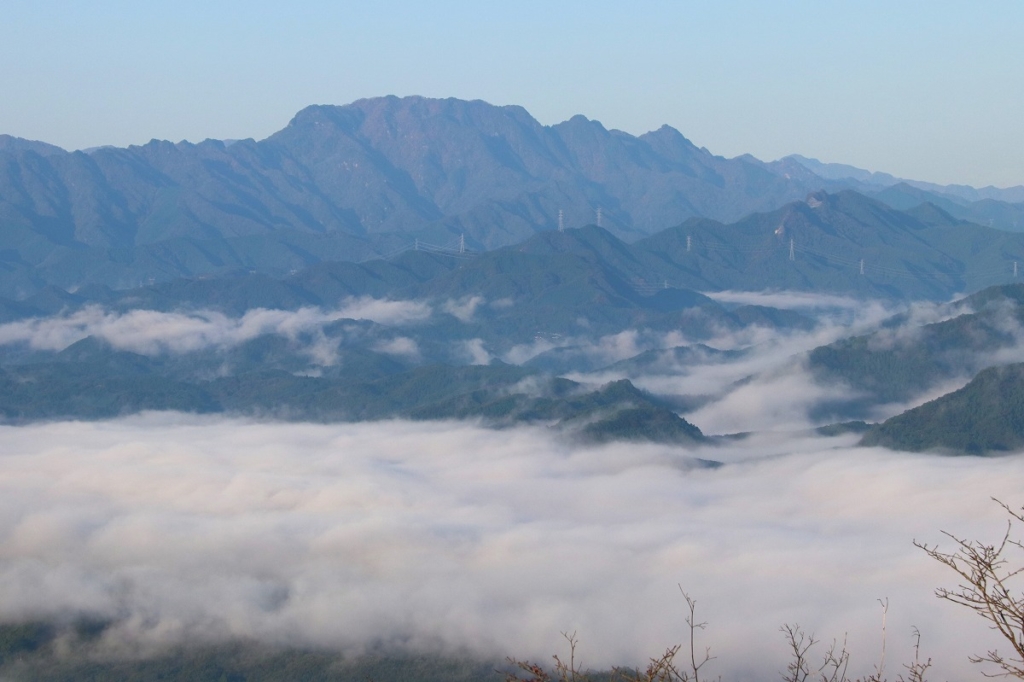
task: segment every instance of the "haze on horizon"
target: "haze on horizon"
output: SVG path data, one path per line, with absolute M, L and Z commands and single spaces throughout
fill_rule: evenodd
M 1018 124 L 1024 111 L 1024 53 L 1018 46 L 1024 7 L 1018 3 L 822 3 L 805 0 L 782 5 L 744 1 L 724 3 L 559 3 L 556 7 L 533 1 L 497 6 L 449 0 L 426 5 L 397 1 L 361 6 L 314 1 L 297 8 L 270 0 L 254 2 L 136 4 L 117 0 L 99 6 L 11 0 L 0 28 L 0 133 L 41 140 L 70 149 L 143 143 L 151 139 L 262 138 L 283 127 L 297 110 L 314 103 L 340 104 L 386 94 L 463 98 L 523 106 L 546 125 L 581 114 L 636 135 L 668 123 L 701 146 L 726 157 L 749 153 L 768 161 L 792 153 L 930 182 L 1006 186 L 1024 184 L 1024 132 Z

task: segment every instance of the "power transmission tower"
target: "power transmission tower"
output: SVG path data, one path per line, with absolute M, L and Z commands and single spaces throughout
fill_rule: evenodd
M 686 250 L 688 253 L 691 252 L 692 243 L 691 240 L 691 236 L 687 234 L 686 243 Z
M 465 247 L 464 234 L 463 234 L 461 235 L 460 236 L 460 240 L 459 253 L 464 255 L 465 251 Z
M 602 227 L 602 208 L 598 206 L 596 214 L 596 218 L 597 222 L 596 223 L 598 227 Z
M 864 275 L 864 259 L 861 259 L 860 262 L 860 275 Z
M 789 250 L 789 258 L 790 262 L 795 260 L 794 241 L 791 237 L 790 241 Z
M 558 214 L 558 230 L 563 233 L 564 230 L 564 213 L 562 209 L 559 209 Z

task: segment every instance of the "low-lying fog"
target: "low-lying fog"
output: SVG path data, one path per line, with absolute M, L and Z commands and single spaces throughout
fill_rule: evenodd
M 918 333 L 921 326 L 963 312 L 942 304 L 924 303 L 905 305 L 835 296 L 785 292 L 767 293 L 721 292 L 710 295 L 723 303 L 767 305 L 801 312 L 815 322 L 807 328 L 774 328 L 753 324 L 691 339 L 685 330 L 660 331 L 628 329 L 612 334 L 547 337 L 540 333 L 531 343 L 514 345 L 500 353 L 481 338 L 461 338 L 457 326 L 451 339 L 430 342 L 434 355 L 422 356 L 417 334 L 427 322 L 449 316 L 465 324 L 479 309 L 498 304 L 479 297 L 438 302 L 349 298 L 335 309 L 303 308 L 296 310 L 253 309 L 236 318 L 211 310 L 166 312 L 151 310 L 110 311 L 94 305 L 77 311 L 0 324 L 0 350 L 22 346 L 33 351 L 59 351 L 91 335 L 117 349 L 153 356 L 185 355 L 207 351 L 220 352 L 269 334 L 289 339 L 294 353 L 309 362 L 308 373 L 316 377 L 324 367 L 339 365 L 339 347 L 348 344 L 396 357 L 409 364 L 456 363 L 486 364 L 496 360 L 514 364 L 526 363 L 551 350 L 566 351 L 562 363 L 545 368 L 594 387 L 624 377 L 653 394 L 687 398 L 685 417 L 709 434 L 806 428 L 854 418 L 845 413 L 815 412 L 823 404 L 855 400 L 858 394 L 841 382 L 822 384 L 807 367 L 807 352 L 842 338 L 876 331 L 881 322 L 900 312 L 903 320 L 886 331 L 895 339 Z M 880 421 L 966 384 L 973 374 L 965 371 L 905 403 L 878 405 L 854 417 Z M 353 333 L 335 323 L 353 320 L 371 321 L 380 326 L 372 333 Z M 646 351 L 664 351 L 664 359 L 641 366 L 619 366 Z M 702 362 L 689 357 L 683 364 L 672 359 L 673 349 L 687 348 L 699 355 L 705 347 L 709 354 Z M 1001 362 L 1021 361 L 1020 343 L 999 350 Z M 1024 343 L 1024 330 L 1015 325 L 1011 335 Z M 227 373 L 230 362 L 219 369 Z
M 680 586 L 698 600 L 698 619 L 709 623 L 698 641 L 717 657 L 706 671 L 725 680 L 771 680 L 787 663 L 780 625 L 798 623 L 826 642 L 848 635 L 855 676 L 878 665 L 882 641 L 880 600 L 889 599 L 885 674 L 893 680 L 911 658 L 912 626 L 921 629 L 922 656 L 934 658 L 933 679 L 978 675 L 966 659 L 1000 644 L 982 620 L 934 597 L 934 587 L 955 585 L 954 576 L 912 545 L 913 540 L 950 545 L 941 529 L 969 538 L 997 540 L 1006 518 L 991 496 L 1019 507 L 1024 457 L 954 458 L 858 448 L 856 436 L 812 436 L 814 406 L 850 393 L 843 385 L 821 385 L 806 367 L 807 350 L 876 327 L 896 309 L 841 297 L 723 292 L 714 296 L 723 302 L 773 305 L 807 312 L 819 321 L 814 328 L 784 332 L 754 326 L 701 341 L 714 349 L 704 362 L 672 365 L 669 349 L 697 342 L 678 332 L 625 331 L 595 339 L 541 339 L 504 353 L 504 361 L 523 362 L 557 346 L 592 355 L 598 368 L 651 349 L 666 349 L 665 362 L 568 374 L 591 384 L 627 376 L 642 387 L 662 395 L 714 396 L 684 415 L 708 434 L 756 431 L 751 437 L 690 450 L 664 445 L 577 446 L 541 427 L 493 430 L 471 423 L 401 421 L 334 425 L 290 424 L 160 413 L 109 421 L 0 426 L 0 620 L 89 616 L 112 620 L 103 645 L 116 655 L 143 652 L 171 643 L 249 637 L 276 643 L 325 646 L 354 652 L 377 646 L 542 660 L 564 651 L 563 631 L 578 633 L 584 665 L 640 664 L 687 637 Z M 55 351 L 91 334 L 119 348 L 152 355 L 231 347 L 264 334 L 313 339 L 325 352 L 309 354 L 313 362 L 334 363 L 337 341 L 317 332 L 339 319 L 368 319 L 401 331 L 442 313 L 470 321 L 483 299 L 461 304 L 351 299 L 336 311 L 252 311 L 236 319 L 217 313 L 108 312 L 97 308 L 0 326 L 0 344 Z M 947 306 L 904 307 L 905 324 L 891 328 L 894 335 L 952 314 Z M 488 362 L 497 351 L 476 339 L 458 342 L 473 361 Z M 373 349 L 415 355 L 416 342 L 401 335 Z M 878 419 L 900 412 L 906 405 L 882 405 Z M 966 375 L 935 389 L 935 396 L 967 381 Z
M 1004 513 L 989 497 L 1020 505 L 1024 457 L 950 458 L 857 448 L 852 438 L 767 435 L 696 450 L 654 445 L 572 446 L 541 429 L 489 430 L 471 424 L 394 422 L 335 425 L 263 423 L 162 413 L 94 423 L 68 422 L 0 428 L 0 601 L 3 620 L 85 614 L 116 620 L 105 645 L 130 651 L 170 642 L 238 636 L 356 650 L 378 644 L 542 659 L 564 651 L 561 631 L 577 631 L 585 666 L 638 663 L 686 637 L 680 585 L 698 600 L 698 619 L 709 623 L 698 641 L 716 656 L 707 673 L 727 680 L 772 679 L 785 667 L 785 645 L 778 626 L 796 622 L 827 642 L 848 633 L 854 674 L 868 672 L 879 661 L 882 615 L 878 600 L 888 598 L 886 673 L 893 680 L 911 655 L 912 625 L 922 630 L 922 655 L 933 657 L 935 680 L 976 675 L 966 657 L 1000 644 L 981 620 L 933 597 L 934 587 L 955 585 L 954 576 L 913 547 L 912 540 L 950 544 L 939 530 L 995 541 L 1004 527 Z M 700 465 L 697 458 L 723 461 L 717 469 Z

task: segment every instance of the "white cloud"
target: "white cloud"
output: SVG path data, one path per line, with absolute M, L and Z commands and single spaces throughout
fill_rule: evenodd
M 642 661 L 685 636 L 678 582 L 698 599 L 698 617 L 710 623 L 701 637 L 718 657 L 707 674 L 737 680 L 772 678 L 784 665 L 785 649 L 777 627 L 795 621 L 825 640 L 848 632 L 855 676 L 868 671 L 877 659 L 880 617 L 875 599 L 889 597 L 888 654 L 890 679 L 910 654 L 910 625 L 921 628 L 923 653 L 934 658 L 934 679 L 973 675 L 965 657 L 997 644 L 983 622 L 933 597 L 932 588 L 956 582 L 910 543 L 944 541 L 939 529 L 992 540 L 1002 531 L 1002 516 L 989 495 L 1018 505 L 1024 457 L 951 458 L 852 448 L 850 439 L 755 437 L 724 447 L 686 451 L 664 446 L 628 444 L 576 449 L 536 429 L 491 431 L 460 423 L 268 424 L 159 414 L 107 422 L 0 427 L 0 600 L 5 618 L 87 612 L 121 618 L 115 638 L 137 646 L 186 638 L 239 636 L 349 648 L 385 643 L 549 660 L 561 645 L 560 630 L 578 631 L 585 665 Z M 719 469 L 693 469 L 693 455 L 726 461 Z
M 329 311 L 308 307 L 293 311 L 256 308 L 235 319 L 215 311 L 169 312 L 138 310 L 121 313 L 107 311 L 97 306 L 91 306 L 67 315 L 23 320 L 0 325 L 0 344 L 25 343 L 34 349 L 59 350 L 90 336 L 104 340 L 116 348 L 148 355 L 191 352 L 210 347 L 231 347 L 265 334 L 276 334 L 295 339 L 299 334 L 317 331 L 325 325 L 343 319 L 370 320 L 382 324 L 399 326 L 425 321 L 433 313 L 429 305 L 420 302 L 380 300 L 363 297 L 348 299 L 337 310 Z
M 321 367 L 334 366 L 339 360 L 338 348 L 339 344 L 338 339 L 329 337 L 324 333 L 322 329 L 315 329 L 312 333 L 312 340 L 301 349 L 315 364 Z
M 472 296 L 456 300 L 449 300 L 442 306 L 442 310 L 454 316 L 462 322 L 467 323 L 471 321 L 475 314 L 479 306 L 485 303 L 485 299 L 480 296 Z
M 335 314 L 335 318 L 342 318 L 373 321 L 385 325 L 400 325 L 413 324 L 426 321 L 432 314 L 432 308 L 427 304 L 419 301 L 376 299 L 367 296 L 347 299 Z
M 531 343 L 515 345 L 504 354 L 503 360 L 512 364 L 522 364 L 542 353 L 558 348 L 565 348 L 569 354 L 585 358 L 587 362 L 600 366 L 609 364 L 632 357 L 649 349 L 670 347 L 685 338 L 678 331 L 662 332 L 653 332 L 629 329 L 595 338 L 580 336 L 565 336 L 558 334 L 543 335 L 538 334 Z
M 817 425 L 808 417 L 811 410 L 825 401 L 853 398 L 853 391 L 847 386 L 837 383 L 823 385 L 818 383 L 802 361 L 793 361 L 789 365 L 772 372 L 759 375 L 733 389 L 720 399 L 686 415 L 687 419 L 709 434 L 721 434 L 753 431 L 802 429 Z
M 477 365 L 486 365 L 490 363 L 493 357 L 491 353 L 487 351 L 483 340 L 479 338 L 476 338 L 464 341 L 459 344 L 460 354 L 468 360 L 470 364 Z
M 553 340 L 543 337 L 536 337 L 532 343 L 526 344 L 517 344 L 507 351 L 503 357 L 504 362 L 519 365 L 542 353 L 557 347 L 567 345 L 568 341 L 564 339 Z
M 778 432 L 814 425 L 808 414 L 820 401 L 849 396 L 847 388 L 815 384 L 799 354 L 874 325 L 893 311 L 883 306 L 846 307 L 835 301 L 815 329 L 785 334 L 758 327 L 720 334 L 710 345 L 747 350 L 738 360 L 677 367 L 661 365 L 637 384 L 659 392 L 720 397 L 686 416 L 708 433 L 775 429 L 726 446 L 686 450 L 650 445 L 571 446 L 538 429 L 491 431 L 460 423 L 272 424 L 160 414 L 101 423 L 65 423 L 0 428 L 0 617 L 48 616 L 77 611 L 118 617 L 117 641 L 134 646 L 193 638 L 236 636 L 356 649 L 381 643 L 547 659 L 561 645 L 560 630 L 578 630 L 585 664 L 641 663 L 685 635 L 677 582 L 696 597 L 716 659 L 709 674 L 739 681 L 773 676 L 786 665 L 778 625 L 796 621 L 826 640 L 849 633 L 856 675 L 869 671 L 876 659 L 879 633 L 876 599 L 889 597 L 889 659 L 908 660 L 911 624 L 922 628 L 924 655 L 935 658 L 935 679 L 973 675 L 965 657 L 995 645 L 984 625 L 933 598 L 931 589 L 953 581 L 911 545 L 911 540 L 941 541 L 940 528 L 971 537 L 994 538 L 1002 524 L 992 494 L 1017 505 L 1024 455 L 992 459 L 932 457 L 853 447 L 854 437 L 830 439 Z M 269 332 L 293 338 L 312 334 L 320 363 L 332 363 L 337 344 L 322 334 L 323 325 L 346 317 L 396 325 L 420 323 L 432 314 L 424 303 L 354 299 L 333 312 L 254 310 L 237 319 L 217 313 L 106 312 L 95 307 L 60 317 L 0 325 L 0 342 L 58 349 L 90 334 L 137 353 L 161 353 L 230 346 Z M 594 340 L 541 338 L 504 356 L 518 362 L 559 345 L 573 345 L 605 362 L 689 342 L 682 330 L 664 334 L 631 330 Z M 906 311 L 912 325 L 949 316 L 938 306 L 913 306 Z M 419 351 L 415 340 L 399 335 L 375 348 L 406 356 Z M 490 362 L 491 355 L 480 338 L 459 348 L 472 363 Z M 694 468 L 694 456 L 727 463 L 716 470 Z M 479 304 L 469 300 L 453 309 L 471 319 Z M 817 307 L 801 298 L 790 307 Z
M 406 337 L 397 337 L 380 342 L 374 346 L 374 349 L 380 352 L 406 358 L 417 359 L 420 357 L 420 352 L 417 342 L 413 339 Z
M 857 394 L 843 383 L 819 384 L 808 368 L 806 355 L 809 351 L 847 337 L 875 331 L 880 323 L 898 312 L 904 314 L 900 323 L 882 332 L 878 344 L 891 345 L 914 338 L 922 325 L 950 318 L 950 307 L 938 304 L 913 304 L 898 310 L 870 300 L 855 307 L 819 312 L 816 325 L 808 330 L 780 330 L 757 326 L 725 330 L 703 343 L 717 349 L 743 351 L 736 357 L 711 357 L 702 362 L 675 363 L 668 354 L 648 369 L 625 372 L 569 373 L 567 377 L 586 382 L 601 382 L 624 377 L 629 378 L 639 387 L 661 395 L 703 396 L 712 401 L 684 416 L 708 433 L 728 433 L 753 430 L 807 428 L 832 420 L 834 415 L 818 410 L 824 401 L 840 406 L 858 398 Z M 882 405 L 861 416 L 882 419 L 937 396 L 936 389 L 962 386 L 970 377 L 966 375 L 951 378 L 900 405 Z M 641 335 L 637 347 L 663 347 L 693 342 L 680 332 L 660 339 L 649 334 Z M 983 359 L 983 364 L 1023 356 L 1013 347 Z M 801 294 L 797 297 L 808 307 L 821 297 L 821 308 L 827 308 L 832 297 Z M 981 358 L 974 358 L 969 366 L 976 369 Z
M 785 291 L 764 291 L 760 292 L 738 291 L 703 292 L 705 296 L 723 303 L 731 303 L 743 305 L 755 305 L 786 309 L 808 309 L 839 308 L 858 309 L 864 307 L 864 300 L 846 296 L 819 294 L 805 292 Z

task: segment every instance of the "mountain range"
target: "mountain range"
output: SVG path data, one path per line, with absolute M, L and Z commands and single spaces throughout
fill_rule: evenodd
M 833 180 L 848 180 L 861 182 L 865 188 L 870 186 L 885 187 L 904 185 L 933 196 L 944 196 L 965 204 L 987 200 L 1015 203 L 1024 202 L 1024 186 L 1017 186 L 1006 188 L 998 188 L 991 186 L 976 188 L 965 185 L 944 185 L 897 177 L 887 173 L 869 171 L 845 164 L 837 163 L 823 163 L 815 159 L 792 154 L 775 163 L 782 165 L 790 161 L 798 163 L 820 177 Z
M 670 325 L 672 311 L 710 301 L 694 291 L 786 289 L 887 299 L 946 300 L 960 293 L 1014 281 L 1024 264 L 1024 234 L 997 230 L 958 220 L 929 203 L 903 212 L 851 190 L 834 193 L 817 192 L 768 213 L 755 213 L 731 225 L 698 218 L 629 244 L 600 226 L 539 232 L 520 243 L 482 253 L 412 249 L 383 260 L 319 262 L 280 277 L 253 271 L 181 278 L 119 290 L 94 281 L 70 292 L 56 285 L 43 285 L 27 297 L 0 297 L 0 321 L 77 309 L 89 304 L 169 310 L 183 306 L 238 312 L 257 307 L 291 309 L 312 305 L 330 308 L 346 297 L 363 296 L 414 299 L 481 297 L 488 301 L 506 299 L 519 305 L 502 310 L 486 308 L 488 325 L 479 330 L 511 338 L 540 331 L 566 334 L 577 328 L 575 319 L 587 319 L 593 330 L 617 331 L 631 324 Z
M 221 278 L 185 279 L 123 291 L 94 286 L 72 293 L 50 287 L 23 301 L 6 301 L 0 333 L 0 418 L 12 422 L 62 418 L 103 418 L 152 409 L 322 421 L 386 419 L 474 419 L 498 428 L 525 423 L 545 425 L 584 440 L 630 439 L 693 444 L 708 438 L 682 416 L 736 392 L 764 371 L 757 344 L 721 349 L 708 344 L 717 339 L 816 335 L 821 329 L 812 314 L 755 305 L 726 304 L 693 290 L 671 286 L 644 288 L 637 274 L 658 266 L 685 274 L 677 262 L 695 255 L 673 231 L 628 245 L 600 227 L 590 227 L 537 234 L 521 244 L 473 256 L 410 251 L 391 260 L 318 264 L 280 279 L 257 274 Z M 1016 417 L 990 418 L 1015 405 L 1020 371 L 1013 370 L 989 381 L 988 369 L 1019 361 L 1024 329 L 1024 282 L 991 287 L 965 298 L 928 307 L 923 318 L 912 307 L 859 335 L 849 336 L 773 365 L 807 368 L 817 385 L 843 388 L 811 406 L 808 416 L 817 423 L 864 418 L 977 378 L 963 390 L 866 430 L 865 443 L 905 448 L 979 452 L 1017 447 Z M 852 191 L 814 196 L 785 210 L 804 216 L 803 228 L 836 238 L 862 213 L 893 219 L 886 240 L 929 233 L 929 226 Z M 716 389 L 685 378 L 705 368 L 728 377 L 732 365 L 739 372 Z M 765 213 L 745 228 L 774 234 Z M 653 377 L 665 378 L 657 391 L 637 389 Z M 819 266 L 801 271 L 809 278 L 829 271 Z M 780 258 L 780 268 L 796 268 L 799 262 Z M 939 428 L 940 423 L 974 425 L 963 429 Z M 815 222 L 816 211 L 831 218 L 829 223 Z M 960 226 L 987 235 L 989 228 Z
M 315 420 L 476 418 L 498 428 L 522 422 L 544 424 L 587 440 L 638 439 L 698 443 L 707 437 L 681 416 L 727 395 L 753 376 L 698 390 L 650 391 L 641 381 L 659 373 L 681 377 L 700 365 L 742 366 L 757 349 L 713 346 L 723 335 L 815 333 L 821 320 L 793 310 L 721 302 L 716 292 L 794 291 L 873 300 L 943 302 L 974 291 L 931 322 L 896 316 L 870 332 L 819 346 L 799 360 L 817 383 L 850 389 L 813 407 L 813 422 L 864 419 L 979 375 L 963 395 L 866 429 L 865 443 L 975 450 L 1010 447 L 1012 438 L 920 441 L 929 424 L 998 400 L 971 395 L 1008 395 L 1018 374 L 989 378 L 989 368 L 1017 361 L 1023 314 L 1024 188 L 942 187 L 795 156 L 766 163 L 752 157 L 718 158 L 669 127 L 635 137 L 580 116 L 550 127 L 539 124 L 523 109 L 456 100 L 391 97 L 303 109 L 284 129 L 264 140 L 184 142 L 67 152 L 49 144 L 0 136 L 0 413 L 8 421 L 77 417 L 97 418 L 150 409 L 235 413 Z M 187 344 L 173 348 L 177 328 L 198 330 Z M 171 338 L 155 332 L 138 334 L 147 324 L 164 325 Z
M 97 283 L 120 289 L 176 278 L 253 271 L 278 277 L 323 261 L 359 261 L 422 244 L 450 244 L 457 241 L 470 250 L 492 249 L 521 242 L 536 233 L 597 223 L 628 243 L 697 217 L 729 223 L 755 212 L 769 212 L 819 190 L 880 192 L 880 181 L 841 172 L 796 156 L 767 164 L 747 155 L 728 160 L 696 146 L 668 125 L 639 137 L 607 128 L 580 115 L 553 126 L 543 126 L 520 107 L 472 101 L 385 97 L 339 106 L 311 106 L 299 112 L 285 128 L 263 140 L 180 142 L 155 141 L 139 146 L 68 152 L 52 145 L 0 136 L 0 295 L 22 299 L 50 283 L 66 290 Z M 1015 190 L 980 191 L 978 201 L 919 187 L 917 197 L 895 190 L 877 196 L 901 204 L 932 201 L 953 217 L 1011 229 L 1019 222 L 1021 207 L 1007 200 L 1024 200 Z

